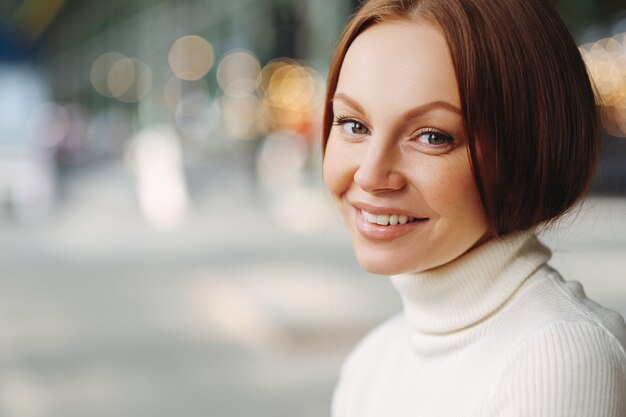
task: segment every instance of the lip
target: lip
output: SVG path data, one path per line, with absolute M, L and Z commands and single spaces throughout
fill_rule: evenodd
M 352 206 L 360 210 L 364 210 L 372 214 L 378 215 L 393 214 L 404 215 L 408 217 L 412 217 L 420 219 L 427 219 L 416 215 L 415 213 L 411 213 L 406 210 L 400 208 L 386 207 L 372 205 L 364 202 L 355 201 L 357 202 L 349 202 Z
M 420 219 L 404 224 L 382 226 L 368 222 L 362 215 L 361 210 L 365 210 L 373 214 L 387 214 L 391 213 L 398 214 L 405 214 L 397 211 L 388 211 L 376 213 L 372 212 L 365 208 L 364 209 L 354 206 L 354 216 L 356 229 L 365 238 L 378 241 L 388 241 L 396 239 L 410 233 L 423 225 L 429 220 L 428 218 Z

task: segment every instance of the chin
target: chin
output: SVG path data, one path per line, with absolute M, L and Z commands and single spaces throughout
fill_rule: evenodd
M 398 262 L 398 257 L 394 256 L 390 257 L 386 256 L 380 256 L 380 254 L 368 254 L 357 252 L 355 254 L 358 262 L 363 269 L 372 274 L 389 276 L 392 275 L 396 275 L 411 272 L 416 272 L 420 270 L 420 265 L 404 265 Z
M 404 272 L 389 267 L 385 265 L 381 265 L 375 264 L 377 265 L 365 264 L 360 262 L 361 267 L 366 271 L 372 274 L 384 276 L 389 276 L 402 274 Z

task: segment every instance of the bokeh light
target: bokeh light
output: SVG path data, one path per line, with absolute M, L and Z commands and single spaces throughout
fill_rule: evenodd
M 610 135 L 621 137 L 626 137 L 626 90 L 626 33 L 621 33 L 612 37 L 601 39 L 595 42 L 582 45 L 580 50 L 588 68 L 589 73 L 595 86 L 598 95 L 597 100 L 601 108 L 601 118 L 603 126 Z
M 321 99 L 320 95 L 323 91 L 324 82 L 322 76 L 312 68 L 290 59 L 276 59 L 264 66 L 259 76 L 259 84 L 257 90 L 264 99 L 271 116 L 270 126 L 272 130 L 288 129 L 306 136 L 311 136 L 321 118 Z
M 261 69 L 259 61 L 251 52 L 243 50 L 236 50 L 230 52 L 223 57 L 217 69 L 217 79 L 220 86 L 225 94 L 236 96 L 244 96 L 252 94 L 255 91 L 259 81 L 258 77 Z
M 198 80 L 206 75 L 213 65 L 214 56 L 213 47 L 208 41 L 201 37 L 196 35 L 192 35 L 179 38 L 174 42 L 169 51 L 168 59 L 169 65 L 173 73 L 180 79 L 193 81 Z
M 140 210 L 148 222 L 157 229 L 163 231 L 169 231 L 175 229 L 183 220 L 188 208 L 188 194 L 183 169 L 183 162 L 179 139 L 175 132 L 168 126 L 158 126 L 141 131 L 133 137 L 131 145 L 128 149 L 127 160 L 136 177 Z
M 129 90 L 135 79 L 135 69 L 133 61 L 129 58 L 126 57 L 119 60 L 112 65 L 107 78 L 107 85 L 109 89 L 114 97 L 119 97 Z
M 109 88 L 115 98 L 122 102 L 131 103 L 138 101 L 147 95 L 151 88 L 152 84 L 152 74 L 150 68 L 143 62 L 135 58 L 124 58 L 116 63 L 111 69 L 108 80 L 109 84 Z
M 118 52 L 109 52 L 101 55 L 95 60 L 91 68 L 90 77 L 91 82 L 94 88 L 99 94 L 110 97 L 115 95 L 110 91 L 108 81 L 111 70 L 116 63 L 126 58 L 126 56 Z
M 221 98 L 222 116 L 224 131 L 229 138 L 247 140 L 255 139 L 258 136 L 257 123 L 260 101 L 258 97 L 251 95 L 240 97 L 235 97 L 226 95 Z
M 142 61 L 136 58 L 131 58 L 117 52 L 109 52 L 99 56 L 93 63 L 90 74 L 90 80 L 95 90 L 102 95 L 109 97 L 113 97 L 125 103 L 133 103 L 138 101 L 145 97 L 151 89 L 152 85 L 152 72 L 148 65 Z
M 132 59 L 135 67 L 135 72 L 136 76 L 132 92 L 131 99 L 133 101 L 141 100 L 143 98 L 149 93 L 152 87 L 152 72 L 149 66 L 145 63 L 137 59 Z

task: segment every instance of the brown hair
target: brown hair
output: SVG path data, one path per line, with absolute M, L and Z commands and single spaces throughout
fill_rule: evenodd
M 354 39 L 369 26 L 384 21 L 427 21 L 440 26 L 447 40 L 456 72 L 468 143 L 468 150 L 475 180 L 483 205 L 490 219 L 493 234 L 498 235 L 531 228 L 560 216 L 575 204 L 588 189 L 595 170 L 598 153 L 598 126 L 593 89 L 579 50 L 557 12 L 545 0 L 371 0 L 365 2 L 347 24 L 331 64 L 328 77 L 323 130 L 323 146 L 325 150 L 333 119 L 332 102 L 344 56 Z

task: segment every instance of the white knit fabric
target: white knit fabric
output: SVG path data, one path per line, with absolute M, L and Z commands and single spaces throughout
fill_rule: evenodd
M 579 283 L 565 281 L 546 263 L 552 253 L 531 233 L 517 233 L 504 238 L 490 241 L 449 264 L 424 273 L 393 276 L 392 282 L 402 297 L 404 312 L 381 324 L 364 338 L 345 361 L 334 395 L 332 407 L 333 417 L 590 417 L 626 417 L 626 324 L 620 315 L 587 299 Z

